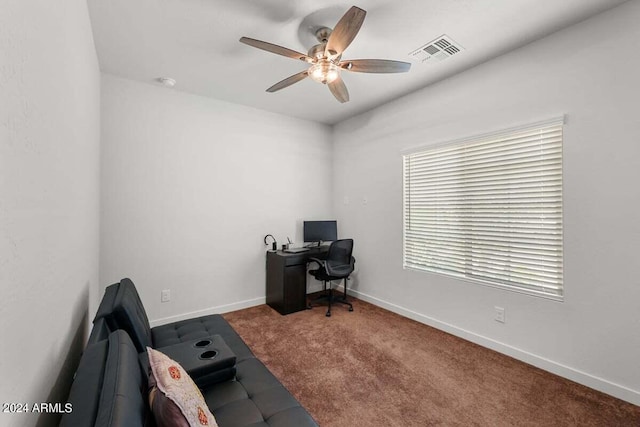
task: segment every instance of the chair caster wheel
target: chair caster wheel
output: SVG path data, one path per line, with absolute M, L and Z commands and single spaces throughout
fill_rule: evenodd
M 353 312 L 353 310 L 354 312 L 353 307 L 349 307 L 349 310 L 347 311 Z
M 331 317 L 331 313 L 329 312 L 327 312 L 326 315 L 326 317 Z

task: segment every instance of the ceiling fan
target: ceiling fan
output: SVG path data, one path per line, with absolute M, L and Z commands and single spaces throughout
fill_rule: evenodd
M 280 90 L 309 77 L 316 81 L 327 85 L 336 99 L 342 103 L 349 101 L 349 94 L 345 84 L 340 75 L 340 71 L 345 70 L 353 72 L 374 73 L 397 73 L 409 71 L 411 64 L 406 62 L 380 59 L 367 59 L 341 60 L 342 54 L 355 38 L 364 21 L 366 11 L 353 5 L 340 19 L 333 30 L 326 27 L 320 28 L 314 33 L 319 43 L 309 49 L 308 54 L 304 54 L 278 45 L 242 36 L 239 41 L 253 47 L 311 64 L 307 70 L 293 75 L 275 84 L 265 91 L 272 93 Z

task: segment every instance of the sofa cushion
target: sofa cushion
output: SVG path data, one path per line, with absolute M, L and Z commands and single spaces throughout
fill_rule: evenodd
M 138 359 L 138 353 L 130 338 L 125 332 L 120 330 L 113 333 L 109 336 L 109 348 L 105 368 L 105 374 L 102 389 L 100 406 L 96 420 L 96 427 L 105 426 L 140 425 L 144 425 L 148 414 L 145 392 L 147 388 L 147 379 L 143 374 Z
M 203 426 L 218 427 L 215 419 L 211 413 L 200 391 L 189 375 L 178 363 L 159 351 L 147 347 L 147 352 L 151 369 L 150 380 L 158 387 L 151 390 L 152 407 L 155 419 L 159 427 L 170 426 L 181 426 L 186 425 L 193 426 Z M 181 414 L 172 409 L 173 403 L 180 409 Z M 166 400 L 165 396 L 169 398 L 170 402 Z
M 100 394 L 108 350 L 108 341 L 103 341 L 87 347 L 82 356 L 67 401 L 73 405 L 73 412 L 63 415 L 60 425 L 61 427 L 86 426 L 93 426 L 96 418 L 100 399 Z
M 108 326 L 105 318 L 99 318 L 94 321 L 93 326 L 91 330 L 90 337 L 89 335 L 87 342 L 87 346 L 107 339 L 109 335 L 112 331 Z
M 120 282 L 108 286 L 105 288 L 105 292 L 100 303 L 93 321 L 95 325 L 95 323 L 98 319 L 102 319 L 106 316 L 111 314 L 116 296 L 120 283 Z
M 220 335 L 235 355 L 238 361 L 254 356 L 249 348 L 235 331 L 221 315 L 211 315 L 202 317 L 180 321 L 166 325 L 155 327 L 151 330 L 152 339 L 154 348 L 159 348 L 177 344 L 188 341 L 201 338 L 207 338 L 212 335 Z
M 129 336 L 123 331 L 117 331 L 109 335 L 108 339 L 89 345 L 82 356 L 68 400 L 72 405 L 73 411 L 63 416 L 60 426 L 65 427 L 112 427 L 121 426 L 144 427 L 148 418 L 148 412 L 146 400 L 147 380 L 138 361 L 138 353 Z
M 317 426 L 315 422 L 299 403 L 257 358 L 248 358 L 237 363 L 237 369 L 236 380 L 220 383 L 203 390 L 205 401 L 215 416 L 220 426 Z
M 104 314 L 108 324 L 112 330 L 123 329 L 129 334 L 139 353 L 144 352 L 147 346 L 152 346 L 151 330 L 146 312 L 138 293 L 131 279 L 125 278 L 119 284 L 113 303 L 111 314 Z

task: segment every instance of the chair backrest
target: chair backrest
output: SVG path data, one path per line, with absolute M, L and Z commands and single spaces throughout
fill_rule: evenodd
M 352 256 L 353 248 L 353 239 L 341 239 L 335 241 L 330 245 L 326 260 L 326 269 L 328 274 L 332 276 L 347 277 L 354 269 L 355 260 Z

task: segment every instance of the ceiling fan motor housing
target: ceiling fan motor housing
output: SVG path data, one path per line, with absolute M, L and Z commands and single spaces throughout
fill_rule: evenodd
M 315 35 L 318 42 L 322 44 L 326 44 L 333 30 L 327 27 L 320 27 L 315 31 Z
M 311 47 L 308 52 L 308 56 L 314 59 L 315 60 L 320 59 L 324 56 L 326 43 L 321 43 Z
M 325 52 L 326 47 L 326 43 L 321 43 L 311 47 L 308 52 L 308 56 L 315 60 L 319 60 L 326 57 Z M 332 62 L 337 64 L 340 60 L 342 55 L 340 55 L 330 58 Z

